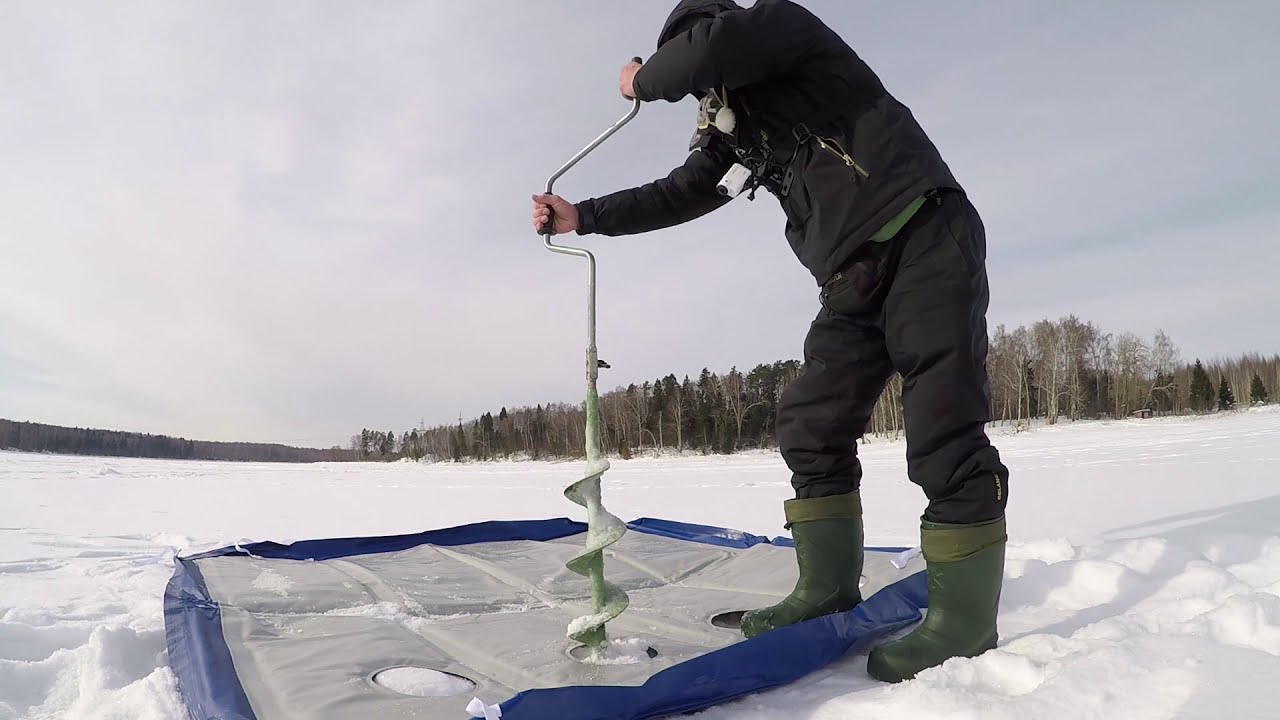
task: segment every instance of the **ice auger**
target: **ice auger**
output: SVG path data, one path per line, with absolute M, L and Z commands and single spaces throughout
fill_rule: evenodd
M 585 476 L 563 490 L 566 498 L 587 509 L 588 530 L 584 551 L 567 562 L 567 569 L 590 579 L 592 613 L 575 619 L 567 628 L 567 637 L 584 644 L 594 655 L 604 647 L 606 639 L 605 624 L 623 612 L 629 604 L 629 598 L 622 589 L 605 581 L 603 549 L 618 541 L 626 533 L 626 525 L 622 520 L 605 510 L 601 500 L 601 477 L 610 465 L 600 449 L 599 418 L 600 414 L 597 381 L 599 368 L 609 366 L 598 358 L 596 340 L 596 265 L 594 255 L 587 250 L 553 243 L 554 218 L 550 218 L 544 229 L 544 245 L 549 251 L 583 257 L 588 262 L 588 304 L 587 308 L 588 338 L 586 354 L 587 383 L 585 437 L 586 461 Z M 629 112 L 570 159 L 547 180 L 545 193 L 551 194 L 554 182 L 584 157 L 637 115 L 641 101 L 635 99 Z

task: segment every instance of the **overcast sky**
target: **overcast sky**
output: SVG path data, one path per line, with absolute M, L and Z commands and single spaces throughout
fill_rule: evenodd
M 647 56 L 672 2 L 295 2 L 9 2 L 0 4 L 0 417 L 218 439 L 334 445 L 364 427 L 398 430 L 470 417 L 507 405 L 582 399 L 585 332 L 585 262 L 546 251 L 529 225 L 530 197 L 559 165 L 628 110 L 616 89 L 618 68 L 633 54 Z M 1114 332 L 1168 332 L 1187 356 L 1280 351 L 1280 102 L 1273 35 L 1280 13 L 1275 2 L 859 2 L 812 0 L 806 4 L 847 39 L 919 118 L 984 216 L 989 235 L 993 328 L 1072 313 Z M 599 259 L 599 340 L 604 386 L 797 357 L 817 300 L 814 284 L 787 247 L 777 200 L 764 193 L 685 226 L 644 236 L 586 239 Z M 694 103 L 646 104 L 636 119 L 556 184 L 572 201 L 653 180 L 681 162 L 693 126 Z

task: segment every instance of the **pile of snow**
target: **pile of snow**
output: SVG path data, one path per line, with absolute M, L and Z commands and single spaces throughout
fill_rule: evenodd
M 1075 423 L 1016 434 L 993 433 L 1011 470 L 1008 558 L 1000 621 L 1001 647 L 973 660 L 953 660 L 907 683 L 886 687 L 865 676 L 865 656 L 853 656 L 790 686 L 708 710 L 700 717 L 763 720 L 806 718 L 1273 718 L 1280 660 L 1280 412 L 1270 407 L 1210 417 Z M 281 465 L 160 461 L 0 453 L 0 719 L 186 720 L 164 652 L 162 596 L 175 552 L 187 553 L 245 541 L 407 533 L 489 519 L 581 517 L 582 509 L 563 498 L 561 488 L 581 476 L 581 465 L 528 463 L 474 465 L 370 464 Z M 781 535 L 781 503 L 790 493 L 785 467 L 770 453 L 726 457 L 615 460 L 602 479 L 610 511 L 626 519 L 647 516 L 726 526 L 765 535 Z M 914 545 L 923 496 L 906 480 L 901 441 L 862 445 L 868 544 Z M 383 678 L 410 692 L 441 692 L 443 679 L 406 671 Z M 610 649 L 609 662 L 644 662 L 643 645 L 621 639 Z M 271 592 L 288 592 L 284 578 L 265 573 L 254 584 Z M 364 608 L 362 612 L 403 614 L 404 608 Z

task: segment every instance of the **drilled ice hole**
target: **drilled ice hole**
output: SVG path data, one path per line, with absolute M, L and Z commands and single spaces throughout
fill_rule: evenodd
M 739 630 L 741 627 L 741 621 L 746 612 L 742 610 L 737 610 L 718 614 L 712 617 L 710 621 L 713 626 L 726 629 Z
M 375 684 L 397 693 L 421 697 L 445 697 L 471 692 L 475 687 L 475 683 L 463 677 L 427 668 L 403 666 L 386 669 L 375 673 L 372 679 Z
M 635 664 L 647 662 L 657 657 L 658 651 L 639 638 L 608 639 L 605 645 L 599 653 L 594 653 L 587 645 L 578 645 L 569 650 L 569 654 L 573 659 L 586 664 L 614 665 L 623 664 Z

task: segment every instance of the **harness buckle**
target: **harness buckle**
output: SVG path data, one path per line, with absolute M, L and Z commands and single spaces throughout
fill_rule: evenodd
M 792 184 L 794 180 L 794 167 L 788 166 L 784 174 L 780 188 L 781 194 L 784 196 L 788 195 Z

